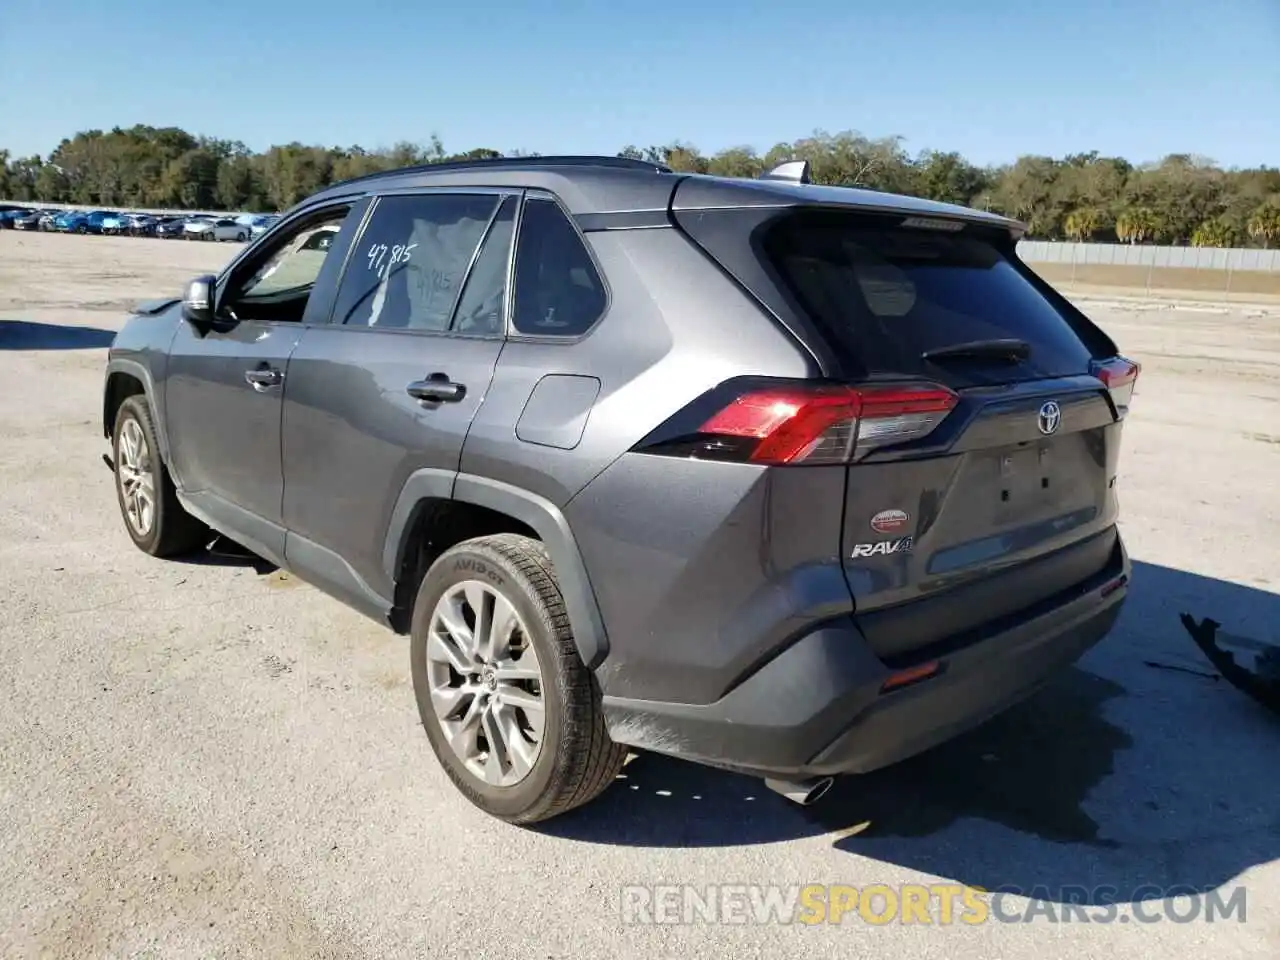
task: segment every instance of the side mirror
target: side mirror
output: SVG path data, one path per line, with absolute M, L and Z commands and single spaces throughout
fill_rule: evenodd
M 209 329 L 213 324 L 214 319 L 213 304 L 213 294 L 216 278 L 212 275 L 202 275 L 188 282 L 182 299 L 182 317 L 198 329 L 203 331 Z

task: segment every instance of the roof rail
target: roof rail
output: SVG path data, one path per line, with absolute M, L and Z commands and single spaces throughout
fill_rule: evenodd
M 552 155 L 548 156 L 508 157 L 433 162 L 378 171 L 335 183 L 330 186 L 346 185 L 400 174 L 447 172 L 497 168 L 502 169 L 523 169 L 548 166 L 567 167 L 599 167 L 637 170 L 658 173 L 672 173 L 671 168 L 663 164 L 628 157 L 581 155 Z

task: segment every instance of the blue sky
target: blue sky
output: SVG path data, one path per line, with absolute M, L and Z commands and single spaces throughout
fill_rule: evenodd
M 742 143 L 764 148 L 820 129 L 904 136 L 908 149 L 956 149 L 978 163 L 1008 161 L 1023 153 L 1061 154 L 1092 149 L 1142 162 L 1173 152 L 1198 153 L 1229 165 L 1280 164 L 1280 0 L 874 0 L 623 2 L 571 0 L 474 0 L 459 2 L 351 0 L 7 0 L 0 32 L 0 145 L 16 154 L 45 153 L 74 131 L 143 122 L 242 140 L 255 150 L 286 141 L 376 147 L 440 134 L 448 151 L 485 147 L 553 152 L 601 152 L 680 139 L 708 152 Z

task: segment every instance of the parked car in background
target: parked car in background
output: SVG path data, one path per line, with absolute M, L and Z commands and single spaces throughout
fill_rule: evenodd
M 185 225 L 188 218 L 181 216 L 159 218 L 153 228 L 152 232 L 154 236 L 164 239 L 182 238 L 185 233 Z
M 0 204 L 0 228 L 12 228 L 14 219 L 20 216 L 23 216 L 30 212 L 30 208 L 22 205 L 14 204 Z
M 129 214 L 117 212 L 108 212 L 100 219 L 100 232 L 105 235 L 113 235 L 126 233 L 130 225 Z
M 97 210 L 91 212 L 73 211 L 65 212 L 56 217 L 53 222 L 55 229 L 61 232 L 73 232 L 81 234 L 102 234 L 105 222 L 110 222 L 117 216 L 113 211 Z
M 61 215 L 62 211 L 58 210 L 49 210 L 43 212 L 38 221 L 38 228 L 43 231 L 51 231 L 56 229 L 55 224 L 57 217 Z
M 189 215 L 184 218 L 183 227 L 183 238 L 187 240 L 204 239 L 202 235 L 212 222 L 212 219 L 206 215 Z
M 128 222 L 124 231 L 133 236 L 152 236 L 159 218 L 149 214 L 132 213 L 125 216 Z
M 22 207 L 5 207 L 0 209 L 0 228 L 9 229 L 15 228 L 19 219 L 25 219 L 35 212 L 31 209 Z
M 89 213 L 86 218 L 89 233 L 102 235 L 106 232 L 106 225 L 116 223 L 119 216 L 115 211 L 103 210 L 96 210 Z
M 280 215 L 276 214 L 268 214 L 264 215 L 258 215 L 250 225 L 251 236 L 255 238 L 268 230 L 275 223 L 280 219 Z
M 88 212 L 76 210 L 69 210 L 58 214 L 52 222 L 53 228 L 60 232 L 66 232 L 89 233 L 89 228 L 87 222 Z
M 248 240 L 251 228 L 238 222 L 233 218 L 198 218 L 188 221 L 184 229 L 187 239 L 195 239 L 217 241 L 230 240 L 244 242 Z
M 39 230 L 43 218 L 47 215 L 48 211 L 40 210 L 31 210 L 22 214 L 14 216 L 11 222 L 12 228 L 20 230 Z

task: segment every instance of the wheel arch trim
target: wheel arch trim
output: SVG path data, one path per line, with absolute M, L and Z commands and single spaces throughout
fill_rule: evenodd
M 565 516 L 551 501 L 518 487 L 491 479 L 444 470 L 427 468 L 413 472 L 405 482 L 392 513 L 383 553 L 384 572 L 393 584 L 407 549 L 417 506 L 427 499 L 450 499 L 503 513 L 530 527 L 538 534 L 554 566 L 579 654 L 587 669 L 596 670 L 608 654 L 608 642 L 602 616 L 580 551 Z
M 104 372 L 102 404 L 102 423 L 104 437 L 111 437 L 111 425 L 119 404 L 113 409 L 108 406 L 113 397 L 111 385 L 115 374 L 129 375 L 143 385 L 143 394 L 150 408 L 154 428 L 159 442 L 161 459 L 167 464 L 169 463 L 169 444 L 163 416 L 158 406 L 154 379 L 147 365 L 133 359 L 117 357 L 109 360 Z

